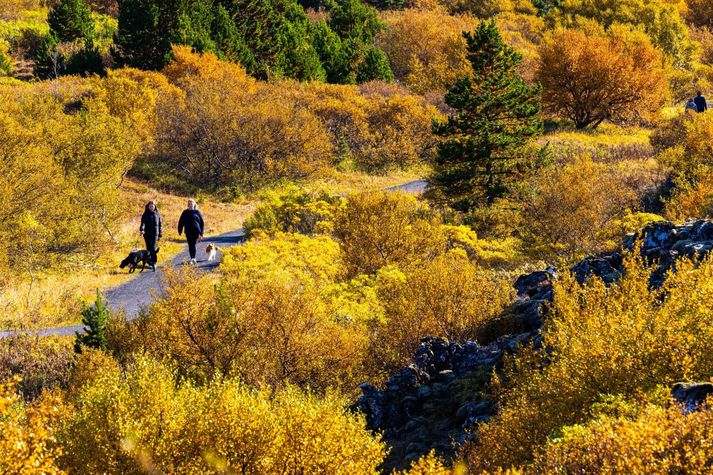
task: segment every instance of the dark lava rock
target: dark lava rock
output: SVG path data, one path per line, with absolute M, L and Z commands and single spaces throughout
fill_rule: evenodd
M 441 338 L 424 337 L 414 355 L 413 363 L 403 368 L 386 381 L 382 390 L 366 384 L 361 386 L 363 394 L 351 408 L 365 414 L 369 429 L 379 432 L 392 449 L 382 468 L 387 471 L 408 466 L 410 462 L 434 449 L 447 458 L 455 453 L 458 445 L 476 436 L 478 425 L 488 421 L 497 412 L 497 405 L 487 397 L 492 373 L 501 367 L 504 355 L 515 352 L 524 345 L 531 344 L 536 348 L 542 348 L 541 328 L 547 317 L 546 311 L 553 297 L 552 283 L 557 274 L 552 268 L 518 277 L 514 285 L 517 295 L 514 303 L 500 316 L 479 329 L 476 342 L 454 343 Z M 675 268 L 675 260 L 682 256 L 701 257 L 713 250 L 713 221 L 699 220 L 677 225 L 670 222 L 655 223 L 625 238 L 623 248 L 631 252 L 639 244 L 641 253 L 652 266 L 651 287 L 658 287 L 663 283 L 666 273 Z M 608 284 L 616 282 L 624 273 L 622 253 L 617 252 L 606 255 L 587 257 L 570 269 L 580 283 L 596 275 Z M 689 385 L 678 383 L 671 393 L 690 410 L 698 408 L 707 395 L 713 394 L 713 384 L 705 383 Z
M 708 397 L 713 395 L 713 383 L 685 383 L 681 382 L 674 385 L 671 392 L 672 396 L 675 400 L 683 405 L 686 411 L 691 412 L 699 410 Z

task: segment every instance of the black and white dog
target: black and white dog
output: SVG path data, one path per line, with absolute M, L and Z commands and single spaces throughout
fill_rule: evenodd
M 135 251 L 132 251 L 121 263 L 119 267 L 123 269 L 129 265 L 129 273 L 133 273 L 140 263 L 142 265 L 140 273 L 148 266 L 155 272 L 156 269 L 151 257 L 151 253 L 146 250 L 139 250 Z M 158 254 L 159 250 L 157 247 L 156 254 Z

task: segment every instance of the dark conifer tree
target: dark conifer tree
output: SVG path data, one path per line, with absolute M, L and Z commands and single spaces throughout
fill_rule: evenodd
M 171 51 L 170 32 L 164 24 L 161 18 L 161 12 L 155 0 L 122 0 L 119 5 L 118 30 L 114 39 L 114 46 L 112 53 L 119 66 L 129 66 L 141 69 L 156 70 L 163 68 L 169 62 Z
M 58 4 L 49 11 L 47 19 L 51 30 L 60 42 L 69 42 L 77 40 L 81 40 L 92 39 L 94 32 L 94 26 L 90 10 L 86 5 L 83 0 L 61 0 Z
M 255 58 L 245 42 L 229 12 L 223 5 L 218 5 L 216 9 L 212 27 L 212 37 L 215 42 L 217 48 L 222 55 L 229 60 L 240 64 L 249 71 L 255 70 Z
M 507 195 L 518 180 L 520 173 L 533 158 L 526 148 L 528 141 L 542 132 L 542 122 L 539 116 L 541 108 L 539 100 L 540 85 L 530 86 L 516 73 L 523 57 L 504 42 L 493 20 L 479 24 L 475 31 L 464 33 L 467 42 L 468 58 L 472 66 L 472 76 L 460 78 L 448 91 L 444 101 L 456 111 L 447 121 L 434 123 L 434 133 L 443 138 L 439 145 L 433 173 L 429 180 L 430 194 L 436 200 L 458 211 L 466 213 L 493 204 L 494 200 Z
M 95 304 L 88 306 L 84 305 L 81 311 L 82 317 L 82 323 L 85 327 L 85 332 L 76 332 L 74 349 L 76 353 L 81 353 L 83 347 L 98 349 L 105 351 L 108 345 L 108 338 L 106 326 L 110 316 L 110 312 L 106 301 L 103 300 L 101 294 L 97 291 Z
M 357 82 L 361 83 L 376 80 L 380 80 L 390 82 L 394 81 L 394 76 L 385 53 L 379 48 L 375 46 L 368 47 L 364 53 L 363 60 L 357 69 Z

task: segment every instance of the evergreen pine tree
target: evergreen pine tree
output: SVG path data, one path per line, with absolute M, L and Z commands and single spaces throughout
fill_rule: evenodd
M 317 51 L 314 46 L 312 40 L 313 27 L 302 6 L 294 1 L 290 1 L 286 5 L 284 14 L 287 26 L 285 32 L 283 49 L 279 63 L 279 68 L 285 76 L 299 80 L 318 81 L 325 82 L 327 76 Z
M 64 64 L 65 60 L 64 56 L 60 53 L 59 48 L 60 41 L 54 33 L 51 31 L 43 37 L 39 45 L 35 54 L 34 75 L 38 78 L 43 80 L 50 79 L 55 79 L 64 73 Z
M 327 82 L 335 84 L 354 84 L 356 81 L 356 75 L 350 64 L 351 56 L 350 52 L 347 50 L 346 45 L 341 39 L 329 26 L 324 20 L 320 20 L 313 26 L 312 43 L 319 56 L 327 75 Z
M 91 16 L 91 12 L 84 2 L 84 0 L 61 0 L 58 4 L 49 11 L 47 20 L 50 27 L 50 31 L 54 33 L 60 42 L 69 42 L 81 39 L 91 39 L 94 34 L 94 24 Z
M 370 46 L 364 54 L 364 58 L 357 71 L 357 82 L 361 83 L 376 80 L 380 80 L 390 82 L 394 81 L 394 76 L 385 53 L 379 48 L 375 46 Z
M 106 72 L 100 51 L 91 40 L 86 40 L 83 48 L 78 51 L 65 60 L 64 74 L 71 75 L 82 75 L 86 76 L 95 74 L 101 76 L 105 76 Z
M 472 66 L 472 76 L 460 78 L 447 92 L 445 102 L 457 112 L 446 121 L 434 123 L 434 133 L 444 139 L 439 143 L 433 174 L 429 179 L 430 195 L 436 200 L 458 211 L 466 213 L 491 205 L 496 198 L 507 196 L 521 171 L 532 157 L 525 149 L 528 141 L 542 132 L 542 122 L 539 117 L 541 106 L 539 101 L 540 85 L 529 87 L 516 71 L 523 57 L 504 43 L 493 20 L 480 23 L 474 32 L 464 34 L 467 41 L 468 58 Z
M 114 46 L 112 53 L 119 66 L 129 66 L 141 69 L 156 70 L 163 68 L 170 59 L 171 49 L 170 36 L 171 32 L 166 28 L 161 19 L 161 11 L 155 0 L 122 0 L 119 5 L 118 29 L 114 39 Z
M 215 13 L 212 0 L 192 0 L 191 2 L 181 5 L 175 7 L 181 9 L 173 12 L 176 17 L 171 38 L 171 43 L 191 46 L 196 52 L 203 52 L 208 51 L 218 53 L 218 48 L 212 37 L 212 27 Z M 172 19 L 167 23 L 173 23 Z
M 85 332 L 76 332 L 75 343 L 74 348 L 76 353 L 81 353 L 83 347 L 99 349 L 103 351 L 107 350 L 107 331 L 106 327 L 110 314 L 107 303 L 103 300 L 98 290 L 97 291 L 95 304 L 89 306 L 83 305 L 81 312 L 82 316 L 82 322 L 85 327 Z
M 255 69 L 255 58 L 242 37 L 228 11 L 223 5 L 218 5 L 216 8 L 212 26 L 212 37 L 215 42 L 217 48 L 222 55 L 229 60 L 241 64 L 246 70 L 251 71 Z
M 236 11 L 234 16 L 238 30 L 255 58 L 255 68 L 247 71 L 258 78 L 265 79 L 273 75 L 281 76 L 282 72 L 276 69 L 284 49 L 284 40 L 288 26 L 284 15 L 280 12 L 279 8 L 283 2 L 279 0 L 237 0 L 235 4 Z

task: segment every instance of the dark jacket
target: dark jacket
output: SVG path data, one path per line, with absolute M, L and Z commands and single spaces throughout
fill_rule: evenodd
M 703 112 L 707 110 L 707 104 L 705 98 L 702 96 L 698 96 L 694 98 L 694 101 L 698 109 L 698 112 Z
M 141 220 L 140 231 L 148 236 L 161 237 L 162 235 L 162 219 L 159 212 L 156 210 L 153 211 L 145 210 L 142 216 Z
M 186 234 L 196 234 L 203 235 L 204 229 L 204 223 L 200 211 L 185 209 L 180 217 L 178 225 L 178 233 L 181 234 L 185 228 Z

